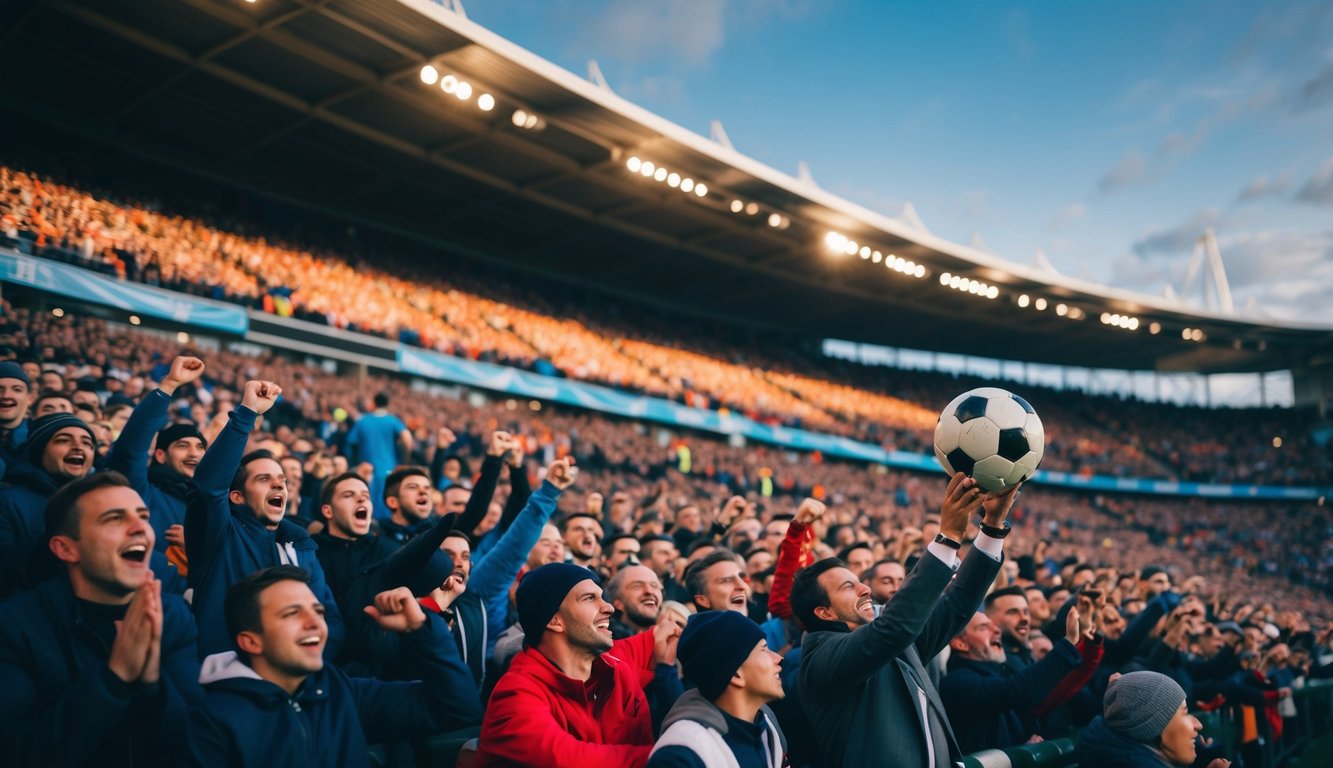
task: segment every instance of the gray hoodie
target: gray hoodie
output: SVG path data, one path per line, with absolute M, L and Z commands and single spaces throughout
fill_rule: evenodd
M 753 753 L 758 748 L 763 750 L 764 762 L 768 768 L 780 768 L 784 763 L 786 741 L 771 710 L 766 706 L 761 706 L 760 717 L 765 726 L 760 735 L 760 744 L 756 745 L 748 736 L 730 729 L 727 718 L 721 710 L 702 696 L 697 689 L 691 689 L 679 698 L 666 717 L 661 737 L 657 740 L 647 767 L 654 768 L 660 765 L 678 765 L 680 761 L 668 759 L 672 752 L 681 749 L 689 750 L 707 768 L 739 768 L 741 764 L 733 751 L 737 748 Z

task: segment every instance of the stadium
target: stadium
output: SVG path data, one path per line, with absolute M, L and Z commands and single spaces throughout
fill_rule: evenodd
M 22 381 L 32 410 L 0 385 L 6 489 L 0 490 L 6 623 L 26 625 L 24 600 L 55 583 L 99 583 L 51 543 L 69 578 L 40 570 L 62 491 L 117 469 L 142 491 L 160 553 L 157 642 L 165 620 L 197 624 L 200 653 L 225 651 L 261 683 L 271 661 L 237 639 L 231 608 L 254 571 L 317 563 L 347 627 L 340 656 L 331 631 L 304 675 L 372 676 L 431 716 L 275 740 L 295 764 L 712 765 L 699 742 L 664 740 L 689 701 L 734 716 L 722 703 L 759 696 L 744 686 L 743 654 L 710 702 L 704 684 L 723 622 L 708 579 L 737 566 L 746 626 L 726 631 L 783 654 L 782 689 L 745 712 L 784 747 L 774 765 L 915 764 L 926 755 L 851 742 L 846 724 L 871 709 L 899 715 L 898 691 L 842 713 L 848 692 L 876 690 L 893 661 L 919 686 L 886 738 L 921 738 L 936 758 L 975 766 L 1096 765 L 1091 745 L 1112 729 L 1119 675 L 1152 675 L 1180 686 L 1204 736 L 1198 765 L 1321 765 L 1333 716 L 1333 326 L 1257 319 L 1101 286 L 1006 261 L 876 213 L 661 118 L 471 22 L 459 6 L 421 0 L 47 0 L 22 4 L 0 36 L 0 64 L 23 75 L 0 84 L 0 382 Z M 80 696 L 73 672 L 11 650 L 41 645 L 3 636 L 6 686 L 0 702 L 6 764 L 50 763 L 57 752 L 71 764 L 110 764 L 107 749 L 130 749 L 139 762 L 245 763 L 255 746 L 231 731 L 241 695 L 206 675 L 163 699 L 191 701 L 188 724 L 166 718 L 131 738 L 110 713 L 103 732 L 71 738 L 63 696 Z M 570 641 L 525 619 L 523 580 L 560 562 L 599 572 L 616 638 L 607 684 L 641 717 L 563 713 L 523 724 L 543 663 L 569 682 Z M 1042 465 L 1020 497 L 990 496 L 952 538 L 963 492 L 936 460 L 940 410 L 979 386 L 1017 392 L 1041 416 Z M 885 669 L 830 695 L 817 671 L 836 639 L 932 612 L 901 599 L 926 591 L 939 549 L 966 545 L 942 607 L 1007 536 L 1008 552 L 948 630 L 909 666 L 902 646 L 880 651 Z M 910 574 L 871 617 L 821 629 L 802 609 L 831 557 L 859 577 L 867 598 L 891 562 Z M 1214 408 L 1208 375 L 1290 372 L 1292 403 Z M 121 678 L 97 695 L 119 702 L 160 687 L 140 655 L 128 678 L 115 629 L 92 658 Z M 66 430 L 87 431 L 98 458 L 43 468 L 44 451 Z M 166 435 L 189 434 L 208 452 L 177 480 L 178 494 L 158 483 L 172 465 Z M 278 523 L 262 490 L 253 504 L 246 474 L 254 460 L 281 467 Z M 654 571 L 653 615 L 645 624 L 623 596 L 629 570 Z M 361 484 L 374 514 L 356 506 L 350 519 L 370 527 L 336 534 L 337 490 Z M 389 584 L 386 550 L 350 565 L 373 542 L 424 558 L 411 575 Z M 193 506 L 221 476 L 215 515 L 233 521 L 237 553 Z M 996 688 L 959 688 L 968 674 L 1023 681 L 1022 702 L 1002 704 Z M 403 466 L 421 466 L 428 483 L 417 519 L 406 511 Z M 1099 376 L 1155 384 L 1156 400 L 1094 385 Z M 366 425 L 389 418 L 387 458 L 374 454 Z M 1159 396 L 1174 381 L 1203 387 L 1185 406 Z M 1016 596 L 1024 605 L 1021 632 L 991 606 Z M 1007 660 L 989 659 L 969 633 L 992 631 Z M 408 628 L 443 625 L 440 652 Z M 504 634 L 518 633 L 522 649 L 501 664 Z M 1158 740 L 1155 764 L 1188 764 Z M 549 527 L 562 541 L 548 560 L 539 552 Z M 987 375 L 940 360 L 988 360 Z

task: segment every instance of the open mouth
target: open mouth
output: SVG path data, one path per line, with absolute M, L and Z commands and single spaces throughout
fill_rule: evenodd
M 748 604 L 745 596 L 743 593 L 739 593 L 732 596 L 729 600 L 729 604 L 736 607 L 745 608 Z
M 18 403 L 16 400 L 9 398 L 0 398 L 0 409 L 6 410 L 18 407 Z
M 354 510 L 354 519 L 359 522 L 367 522 L 370 518 L 370 510 L 366 507 L 359 507 Z
M 193 470 L 198 467 L 199 459 L 187 459 L 182 462 L 183 466 L 188 469 Z
M 284 510 L 286 502 L 285 494 L 278 493 L 268 496 L 265 501 L 266 506 L 272 511 L 280 512 Z
M 862 599 L 857 602 L 857 610 L 860 611 L 872 606 L 872 599 L 868 597 Z
M 84 468 L 87 463 L 87 459 L 86 455 L 80 452 L 71 452 L 64 457 L 63 462 L 66 466 L 78 469 Z
M 120 553 L 121 558 L 131 562 L 141 564 L 146 561 L 148 553 L 148 549 L 146 544 L 138 543 L 131 545 Z
M 657 608 L 659 605 L 659 600 L 655 597 L 644 597 L 640 602 L 640 606 L 647 608 Z
M 610 625 L 610 618 L 603 620 L 596 621 L 594 625 L 596 629 L 609 631 Z
M 304 647 L 316 647 L 322 644 L 322 639 L 317 635 L 302 638 L 297 641 L 297 644 Z

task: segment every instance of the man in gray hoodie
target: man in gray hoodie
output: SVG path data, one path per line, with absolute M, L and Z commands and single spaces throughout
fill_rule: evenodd
M 766 703 L 784 697 L 780 675 L 781 655 L 769 649 L 762 629 L 743 614 L 732 611 L 708 611 L 692 617 L 681 636 L 678 653 L 686 677 L 698 686 L 680 697 L 665 719 L 663 731 L 649 759 L 648 768 L 781 768 L 785 763 L 785 739 Z

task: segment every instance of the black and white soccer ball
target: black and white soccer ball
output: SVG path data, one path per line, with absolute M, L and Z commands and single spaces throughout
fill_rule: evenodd
M 1044 450 L 1044 428 L 1034 409 L 1026 400 L 1006 390 L 993 387 L 981 387 L 961 394 L 948 404 L 939 417 L 934 437 L 936 458 L 948 473 L 962 472 L 974 478 L 982 489 L 989 492 L 1002 492 L 1030 478 L 1040 463 Z

